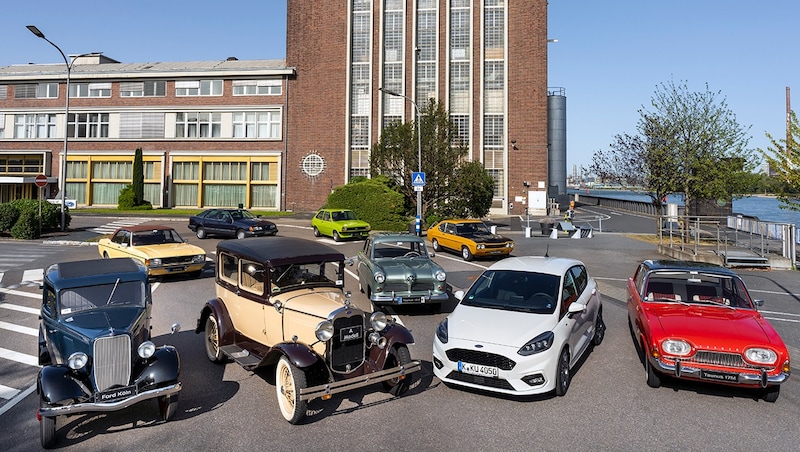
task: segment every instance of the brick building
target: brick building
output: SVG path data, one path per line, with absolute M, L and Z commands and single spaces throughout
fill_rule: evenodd
M 147 199 L 157 206 L 180 207 L 243 206 L 248 208 L 311 211 L 321 206 L 332 189 L 358 175 L 368 175 L 369 151 L 386 123 L 415 119 L 414 103 L 379 91 L 379 87 L 403 94 L 422 108 L 431 97 L 441 100 L 458 126 L 460 138 L 469 145 L 470 159 L 481 161 L 497 182 L 492 212 L 522 214 L 531 195 L 546 193 L 548 182 L 547 0 L 351 0 L 345 1 L 287 0 L 287 39 L 286 60 L 122 63 L 95 53 L 72 59 L 68 119 L 65 115 L 65 64 L 34 64 L 0 67 L 0 202 L 40 196 L 33 179 L 40 173 L 49 177 L 44 197 L 57 197 L 64 133 L 68 133 L 66 193 L 79 206 L 115 206 L 119 190 L 130 182 L 135 148 L 143 148 Z

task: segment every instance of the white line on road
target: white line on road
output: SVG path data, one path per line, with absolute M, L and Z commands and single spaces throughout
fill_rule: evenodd
M 40 314 L 40 309 L 29 308 L 29 307 L 0 302 L 0 308 L 31 314 L 36 315 Z
M 20 391 L 20 390 L 6 386 L 2 385 L 0 385 L 0 398 L 5 399 L 7 400 L 12 398 L 17 395 Z
M 4 288 L 0 287 L 0 292 L 5 293 L 12 295 L 31 298 L 37 299 L 41 299 L 42 297 L 41 293 L 33 293 Z M 2 306 L 2 303 L 0 303 L 0 306 Z
M 38 357 L 17 352 L 4 348 L 0 348 L 0 358 L 10 360 L 29 365 L 34 366 L 39 366 Z
M 38 336 L 38 330 L 34 328 L 26 327 L 1 321 L 0 322 L 0 329 L 3 329 L 33 336 Z
M 7 411 L 14 407 L 18 403 L 26 397 L 35 391 L 37 385 L 34 383 L 26 389 L 18 394 L 11 400 L 7 403 L 0 407 L 0 417 Z

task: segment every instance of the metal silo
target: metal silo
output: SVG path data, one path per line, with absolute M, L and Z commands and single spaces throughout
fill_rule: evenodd
M 564 88 L 548 88 L 548 98 L 547 102 L 548 110 L 548 173 L 549 197 L 559 198 L 557 202 L 562 203 L 567 194 L 567 157 L 566 134 L 566 98 Z

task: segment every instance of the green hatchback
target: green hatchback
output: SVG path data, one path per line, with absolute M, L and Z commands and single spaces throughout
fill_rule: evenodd
M 358 219 L 352 210 L 344 209 L 320 209 L 316 214 L 312 220 L 312 226 L 315 237 L 326 236 L 330 236 L 336 241 L 349 238 L 363 239 L 367 238 L 371 229 L 368 223 Z

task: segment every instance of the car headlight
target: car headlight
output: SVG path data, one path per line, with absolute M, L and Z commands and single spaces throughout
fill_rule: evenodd
M 487 246 L 485 244 L 481 243 L 477 244 L 476 245 L 476 249 L 483 249 Z
M 554 332 L 548 331 L 537 336 L 529 341 L 520 348 L 517 353 L 523 356 L 529 356 L 549 349 L 554 342 Z
M 385 282 L 385 274 L 381 272 L 375 272 L 373 276 L 375 281 L 380 284 L 381 284 Z
M 749 348 L 745 350 L 745 358 L 749 361 L 753 363 L 767 365 L 771 365 L 775 363 L 777 359 L 777 354 L 772 350 L 764 348 L 759 348 L 755 347 L 753 348 Z
M 689 343 L 683 340 L 678 340 L 670 339 L 664 341 L 661 346 L 664 353 L 677 356 L 686 356 L 690 354 L 692 349 Z
M 160 258 L 151 258 L 146 261 L 146 265 L 149 267 L 160 267 L 162 266 L 162 262 Z
M 334 332 L 334 328 L 331 322 L 326 320 L 321 322 L 317 325 L 315 330 L 315 334 L 318 340 L 325 342 L 331 339 Z
M 444 344 L 448 342 L 449 338 L 448 329 L 448 319 L 444 318 L 438 325 L 436 331 L 436 336 L 440 341 L 440 342 Z
M 194 263 L 198 263 L 205 262 L 205 255 L 201 254 L 199 255 L 197 255 L 193 256 L 192 260 Z
M 75 352 L 70 355 L 67 362 L 70 369 L 77 370 L 81 369 L 87 365 L 88 361 L 88 357 L 85 353 L 81 352 Z
M 514 248 L 514 242 L 508 242 L 506 245 L 507 248 Z
M 446 273 L 442 270 L 437 270 L 435 274 L 435 278 L 439 281 L 442 282 L 446 280 Z
M 370 320 L 372 327 L 375 331 L 382 331 L 386 328 L 388 324 L 388 320 L 385 314 L 381 311 L 377 311 L 372 313 Z
M 156 346 L 150 341 L 146 341 L 139 345 L 137 351 L 139 356 L 144 359 L 148 359 L 153 356 Z

